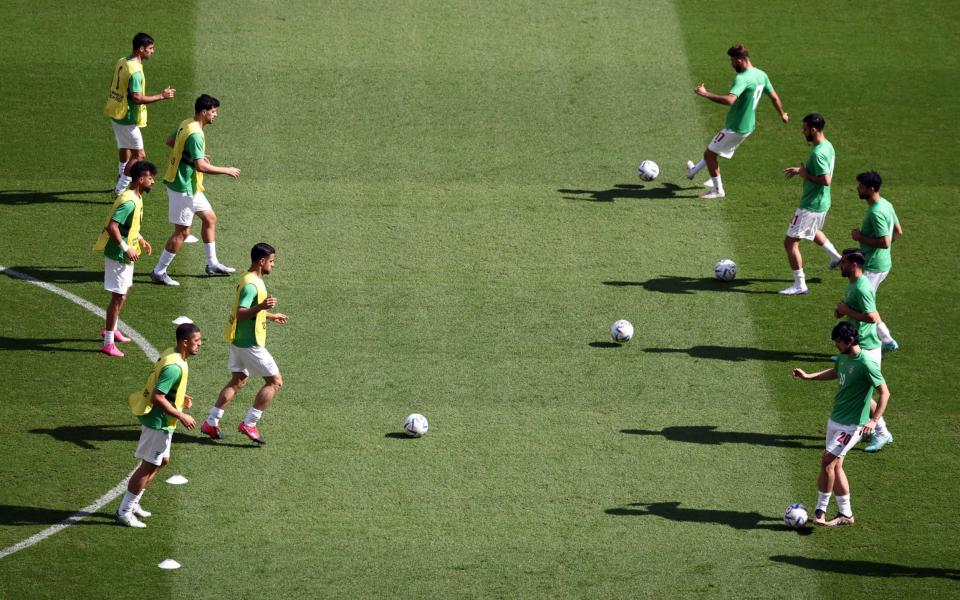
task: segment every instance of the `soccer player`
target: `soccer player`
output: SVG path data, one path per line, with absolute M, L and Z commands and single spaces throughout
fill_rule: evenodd
M 882 183 L 881 175 L 873 171 L 857 174 L 859 197 L 867 202 L 868 206 L 861 228 L 852 230 L 852 239 L 860 243 L 860 248 L 866 258 L 864 273 L 875 292 L 888 275 L 892 266 L 891 253 L 892 243 L 902 237 L 903 231 L 895 211 L 891 203 L 879 195 L 879 190 Z M 877 322 L 877 331 L 881 341 L 883 353 L 899 350 L 899 344 L 892 337 L 889 329 L 884 322 Z
M 128 400 L 131 411 L 141 422 L 142 430 L 135 456 L 143 460 L 129 480 L 127 489 L 116 515 L 118 522 L 131 527 L 142 528 L 147 527 L 139 518 L 148 518 L 152 514 L 140 507 L 140 500 L 144 491 L 156 476 L 160 469 L 169 462 L 173 434 L 178 421 L 191 430 L 196 426 L 195 419 L 185 412 L 192 406 L 192 399 L 186 392 L 189 371 L 187 361 L 189 357 L 197 354 L 202 343 L 199 327 L 192 323 L 183 323 L 176 328 L 176 347 L 164 351 L 151 372 L 144 387 L 130 396 Z
M 708 191 L 699 197 L 703 199 L 712 199 L 725 197 L 717 155 L 730 159 L 739 145 L 754 131 L 756 119 L 755 114 L 761 95 L 767 93 L 779 114 L 783 123 L 787 123 L 790 117 L 784 110 L 780 99 L 765 72 L 752 66 L 746 46 L 737 44 L 727 50 L 731 65 L 737 74 L 734 79 L 730 91 L 725 95 L 718 95 L 707 91 L 702 83 L 694 89 L 696 94 L 716 103 L 729 106 L 724 128 L 713 138 L 704 152 L 703 159 L 695 164 L 691 161 L 687 161 L 687 178 L 692 180 L 705 165 L 711 177 Z
M 134 263 L 139 259 L 142 250 L 152 256 L 152 246 L 140 233 L 143 210 L 143 194 L 151 192 L 158 169 L 149 161 L 139 161 L 132 166 L 131 173 L 132 183 L 115 200 L 103 229 L 93 247 L 93 251 L 104 251 L 104 289 L 112 294 L 106 313 L 105 327 L 101 332 L 103 339 L 102 352 L 112 357 L 123 357 L 124 353 L 115 346 L 116 341 L 122 343 L 131 341 L 117 329 L 119 315 L 133 282 Z
M 847 321 L 858 328 L 859 345 L 864 354 L 881 366 L 882 362 L 881 342 L 877 335 L 877 324 L 883 321 L 877 311 L 875 293 L 863 270 L 866 260 L 859 248 L 844 249 L 840 265 L 841 273 L 850 282 L 844 293 L 844 299 L 835 307 L 835 317 L 840 318 L 846 317 Z M 864 449 L 868 452 L 876 452 L 893 442 L 893 437 L 887 428 L 885 420 L 882 416 L 876 419 L 877 423 L 872 438 L 871 444 Z M 872 402 L 872 410 L 876 409 L 876 402 Z
M 805 139 L 813 145 L 805 164 L 798 167 L 790 167 L 782 171 L 786 180 L 799 175 L 803 180 L 801 201 L 788 227 L 784 241 L 784 246 L 794 278 L 794 285 L 779 291 L 780 295 L 802 295 L 808 293 L 803 266 L 803 261 L 799 248 L 800 239 L 814 240 L 830 257 L 828 268 L 835 268 L 839 263 L 841 256 L 822 231 L 823 225 L 831 203 L 831 194 L 830 189 L 835 162 L 835 152 L 833 146 L 825 137 L 823 131 L 825 124 L 824 117 L 816 112 L 804 116 L 802 128 Z
M 204 194 L 203 174 L 225 174 L 238 180 L 241 171 L 234 167 L 220 167 L 212 165 L 206 153 L 204 128 L 216 120 L 220 103 L 217 99 L 203 93 L 195 100 L 195 116 L 183 121 L 166 141 L 171 150 L 164 177 L 167 188 L 169 209 L 168 218 L 174 225 L 174 232 L 168 240 L 157 264 L 151 272 L 151 279 L 158 284 L 173 286 L 180 285 L 167 274 L 167 269 L 190 234 L 194 213 L 201 219 L 201 236 L 203 240 L 207 259 L 206 271 L 207 275 L 228 275 L 236 270 L 220 263 L 216 253 L 216 215 Z
M 111 119 L 119 154 L 118 175 L 114 194 L 119 195 L 130 184 L 132 165 L 146 158 L 141 129 L 147 125 L 147 110 L 146 105 L 174 97 L 176 90 L 167 86 L 159 95 L 146 95 L 146 85 L 142 63 L 152 57 L 155 48 L 153 37 L 141 32 L 136 34 L 132 41 L 132 51 L 130 55 L 119 59 L 114 69 L 113 78 L 104 112 Z
M 863 435 L 868 435 L 876 425 L 876 420 L 881 418 L 889 400 L 890 393 L 881 373 L 880 367 L 863 352 L 858 343 L 857 327 L 848 322 L 841 322 L 832 329 L 832 339 L 840 354 L 835 367 L 815 373 L 809 374 L 799 368 L 793 369 L 793 377 L 805 380 L 826 380 L 839 379 L 839 387 L 836 394 L 832 413 L 827 424 L 826 447 L 822 457 L 818 479 L 818 495 L 813 522 L 820 525 L 853 525 L 855 521 L 851 506 L 849 482 L 843 468 L 844 458 L 849 450 L 854 447 Z M 832 493 L 836 493 L 838 514 L 828 521 L 825 516 Z M 878 393 L 879 399 L 875 410 L 871 414 L 871 399 L 875 389 Z
M 263 413 L 282 386 L 282 378 L 276 363 L 265 347 L 267 320 L 281 325 L 287 323 L 287 316 L 281 313 L 269 313 L 268 309 L 276 307 L 277 299 L 267 293 L 263 280 L 264 276 L 272 273 L 277 251 L 268 243 L 258 243 L 251 250 L 251 266 L 237 285 L 231 318 L 226 328 L 225 337 L 230 344 L 228 368 L 231 373 L 231 379 L 221 391 L 205 422 L 201 426 L 201 431 L 213 439 L 223 439 L 219 423 L 227 406 L 245 385 L 250 374 L 264 377 L 265 383 L 256 396 L 253 404 L 238 427 L 238 431 L 260 445 L 265 442 L 258 429 L 257 424 Z

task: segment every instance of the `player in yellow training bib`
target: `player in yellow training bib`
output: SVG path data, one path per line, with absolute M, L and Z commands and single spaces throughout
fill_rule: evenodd
M 150 35 L 141 32 L 136 34 L 132 41 L 132 50 L 131 54 L 118 60 L 114 68 L 112 81 L 104 111 L 105 115 L 110 117 L 119 153 L 118 174 L 114 195 L 118 196 L 131 183 L 130 171 L 133 165 L 146 157 L 142 135 L 140 128 L 147 126 L 147 110 L 146 105 L 174 97 L 176 89 L 167 86 L 160 94 L 150 96 L 146 94 L 146 84 L 142 62 L 151 58 L 154 52 L 154 40 Z

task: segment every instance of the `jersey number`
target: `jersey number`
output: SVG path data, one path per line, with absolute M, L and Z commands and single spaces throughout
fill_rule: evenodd
M 756 88 L 754 93 L 753 104 L 753 109 L 755 110 L 758 104 L 763 93 L 763 86 Z
M 852 438 L 852 434 L 843 432 L 841 432 L 838 436 L 836 440 L 837 443 L 845 447 L 850 442 Z
M 119 95 L 120 91 L 120 75 L 123 65 L 120 65 L 117 70 L 112 87 L 115 92 Z

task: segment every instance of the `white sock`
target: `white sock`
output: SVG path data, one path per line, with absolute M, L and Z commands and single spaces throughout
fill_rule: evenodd
M 805 275 L 802 268 L 797 270 L 792 271 L 795 281 L 795 286 L 801 289 L 806 289 L 805 279 Z
M 843 496 L 837 495 L 835 499 L 838 507 L 838 511 L 841 515 L 849 517 L 853 515 L 851 504 L 850 494 Z
M 721 177 L 719 174 L 716 176 L 711 178 L 711 186 L 718 192 L 723 192 L 723 187 Z
M 815 508 L 816 511 L 821 511 L 825 513 L 828 507 L 832 492 L 818 492 L 818 499 Z
M 122 175 L 119 179 L 115 191 L 116 195 L 120 195 L 130 184 L 132 182 L 132 178 L 126 175 Z
M 124 174 L 125 169 L 126 165 L 126 162 L 119 162 L 118 165 L 118 178 L 123 176 Z
M 881 416 L 876 422 L 876 426 L 874 430 L 875 434 L 881 437 L 885 437 L 890 434 L 886 425 L 885 418 Z
M 158 261 L 157 265 L 153 268 L 154 273 L 161 275 L 166 273 L 167 269 L 177 254 L 171 253 L 164 249 Z
M 889 343 L 893 341 L 893 339 L 889 330 L 883 321 L 877 323 L 877 332 L 880 338 L 883 343 Z
M 222 417 L 224 413 L 224 409 L 220 409 L 215 406 L 211 408 L 206 422 L 213 427 L 219 426 L 219 421 Z
M 115 331 L 108 330 L 104 332 L 103 346 L 111 345 L 115 343 Z
M 216 242 L 205 243 L 204 244 L 204 248 L 207 259 L 208 265 L 215 266 L 219 264 L 216 252 Z
M 137 494 L 132 493 L 128 489 L 125 493 L 118 510 L 119 514 L 128 514 L 133 511 L 133 507 L 139 505 L 139 501 L 144 491 Z
M 705 160 L 702 159 L 694 165 L 688 172 L 688 177 L 691 178 L 693 177 L 701 170 L 706 166 Z
M 248 426 L 255 426 L 262 416 L 263 411 L 251 407 L 248 412 L 244 419 L 244 424 Z
M 828 240 L 821 247 L 830 257 L 833 261 L 839 261 L 842 257 L 836 250 L 833 244 Z

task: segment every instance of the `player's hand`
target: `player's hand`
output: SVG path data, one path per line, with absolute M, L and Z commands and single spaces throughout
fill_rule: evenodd
M 264 309 L 271 308 L 275 307 L 277 303 L 277 299 L 271 295 L 267 295 L 269 296 L 260 304 L 262 310 Z
M 800 170 L 800 167 L 790 167 L 783 170 L 784 178 L 788 180 L 795 176 L 799 174 Z
M 176 90 L 171 87 L 166 87 L 161 93 L 162 99 L 170 99 L 175 96 Z
M 789 119 L 789 114 L 785 112 L 781 114 L 781 119 L 784 124 L 788 123 Z
M 187 414 L 182 414 L 181 418 L 179 419 L 182 424 L 189 430 L 193 430 L 196 425 L 196 420 L 191 416 Z
M 224 173 L 235 179 L 239 179 L 241 171 L 235 167 L 226 167 Z
M 152 245 L 146 240 L 142 238 L 140 240 L 140 244 L 149 256 L 152 256 Z
M 183 408 L 186 409 L 190 409 L 192 406 L 192 397 L 188 395 L 184 395 L 184 401 Z
M 271 321 L 280 324 L 286 324 L 289 318 L 284 314 L 278 313 L 268 315 Z
M 851 236 L 854 241 L 861 241 L 861 233 L 859 229 L 855 228 L 851 230 Z
M 133 247 L 129 247 L 125 252 L 126 257 L 132 261 L 132 262 L 136 262 L 139 258 L 139 254 Z
M 840 301 L 837 305 L 835 309 L 835 315 L 838 318 L 847 315 L 848 307 L 844 301 Z
M 874 419 L 870 419 L 861 429 L 861 435 L 865 437 L 871 435 L 876 426 L 876 422 Z
M 792 372 L 793 377 L 796 378 L 802 379 L 806 379 L 808 378 L 808 374 L 803 370 L 799 368 L 795 368 Z
M 706 97 L 707 93 L 707 92 L 703 83 L 700 83 L 694 90 L 695 94 Z

